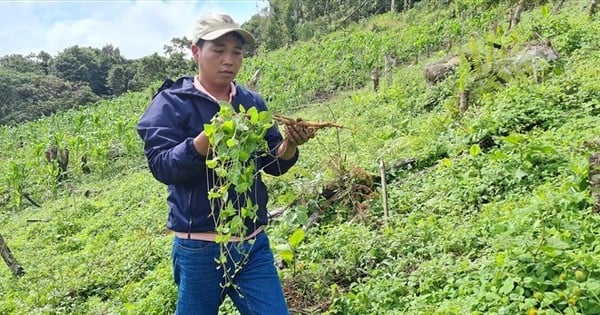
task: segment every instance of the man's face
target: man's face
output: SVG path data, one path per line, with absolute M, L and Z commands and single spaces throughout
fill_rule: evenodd
M 206 41 L 201 49 L 197 46 L 192 46 L 192 51 L 200 70 L 200 80 L 203 84 L 210 85 L 229 85 L 235 78 L 240 69 L 243 59 L 242 40 L 231 32 L 212 41 Z

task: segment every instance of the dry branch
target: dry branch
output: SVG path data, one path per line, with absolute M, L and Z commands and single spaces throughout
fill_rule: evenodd
M 41 208 L 41 205 L 34 200 L 33 199 L 29 194 L 25 193 L 22 193 L 23 197 L 33 204 L 35 206 L 39 208 Z

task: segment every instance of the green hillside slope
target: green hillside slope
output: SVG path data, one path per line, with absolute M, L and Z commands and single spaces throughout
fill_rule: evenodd
M 589 14 L 588 1 L 566 0 L 525 9 L 518 25 L 509 28 L 509 4 L 483 6 L 490 1 L 458 1 L 443 5 L 422 1 L 403 14 L 379 16 L 321 39 L 246 60 L 239 80 L 246 83 L 257 68 L 262 70 L 257 88 L 265 97 L 274 112 L 310 120 L 334 121 L 348 128 L 320 130 L 316 139 L 302 147 L 298 164 L 284 177 L 266 178 L 271 194 L 271 210 L 283 210 L 268 228 L 291 311 L 296 314 L 600 314 L 600 217 L 591 210 L 597 201 L 590 196 L 589 157 L 600 150 L 600 83 L 597 72 L 600 62 L 600 22 Z M 0 232 L 26 273 L 16 278 L 8 268 L 0 267 L 0 314 L 172 314 L 176 299 L 170 264 L 171 235 L 164 228 L 167 213 L 164 187 L 151 177 L 134 127 L 150 98 L 150 90 L 13 127 L 0 127 Z M 423 69 L 453 52 L 461 62 L 441 83 L 427 84 Z M 69 150 L 69 167 L 59 182 L 60 167 L 46 161 L 45 152 L 52 145 Z M 559 59 L 550 62 L 522 57 L 528 47 L 548 41 Z M 382 71 L 379 89 L 374 92 L 368 75 L 375 66 Z M 385 55 L 394 55 L 397 61 L 388 78 L 383 72 Z M 381 184 L 380 162 L 385 162 L 386 191 Z M 299 229 L 305 230 L 305 238 L 290 237 Z M 233 313 L 228 302 L 222 308 L 223 315 Z

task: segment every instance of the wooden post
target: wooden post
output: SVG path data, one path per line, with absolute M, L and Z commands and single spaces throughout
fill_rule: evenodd
M 595 14 L 597 10 L 597 0 L 591 0 L 589 14 L 590 17 L 593 17 Z
M 459 106 L 460 114 L 463 116 L 468 109 L 469 105 L 469 91 L 467 90 L 463 90 L 465 91 L 460 92 L 459 97 Z
M 520 19 L 522 11 L 522 1 L 515 6 L 514 10 L 511 10 L 511 14 L 510 19 L 509 29 L 511 29 L 517 25 L 520 21 Z
M 386 178 L 385 179 L 386 170 L 385 163 L 382 159 L 380 163 L 381 187 L 382 185 L 382 201 L 384 213 L 384 217 L 386 221 L 389 219 L 389 213 L 387 197 L 387 193 Z
M 392 0 L 391 3 L 391 13 L 396 13 L 397 9 L 395 0 Z
M 20 276 L 24 274 L 24 270 L 14 258 L 10 250 L 4 240 L 1 234 L 0 235 L 0 254 L 7 265 L 11 271 L 15 276 Z
M 379 72 L 376 66 L 371 70 L 371 78 L 373 82 L 373 91 L 377 91 L 378 90 L 379 82 Z
M 592 209 L 593 213 L 600 213 L 600 152 L 591 155 L 589 159 L 589 169 L 588 180 L 590 193 L 592 198 L 594 202 Z
M 564 3 L 565 0 L 560 0 L 555 6 L 553 10 L 555 14 L 556 13 L 561 9 L 561 8 Z M 594 1 L 596 0 L 591 0 Z
M 250 80 L 247 85 L 247 88 L 251 90 L 256 90 L 256 85 L 259 79 L 260 75 L 260 69 L 257 69 Z
M 384 73 L 386 81 L 386 83 L 388 87 L 392 85 L 392 68 L 394 67 L 395 59 L 391 54 L 385 54 L 384 57 Z

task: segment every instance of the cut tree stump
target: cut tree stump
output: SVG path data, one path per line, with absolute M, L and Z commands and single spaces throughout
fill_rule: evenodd
M 24 270 L 12 255 L 12 254 L 1 234 L 0 235 L 0 254 L 7 265 L 11 271 L 15 276 L 22 276 L 25 272 Z

